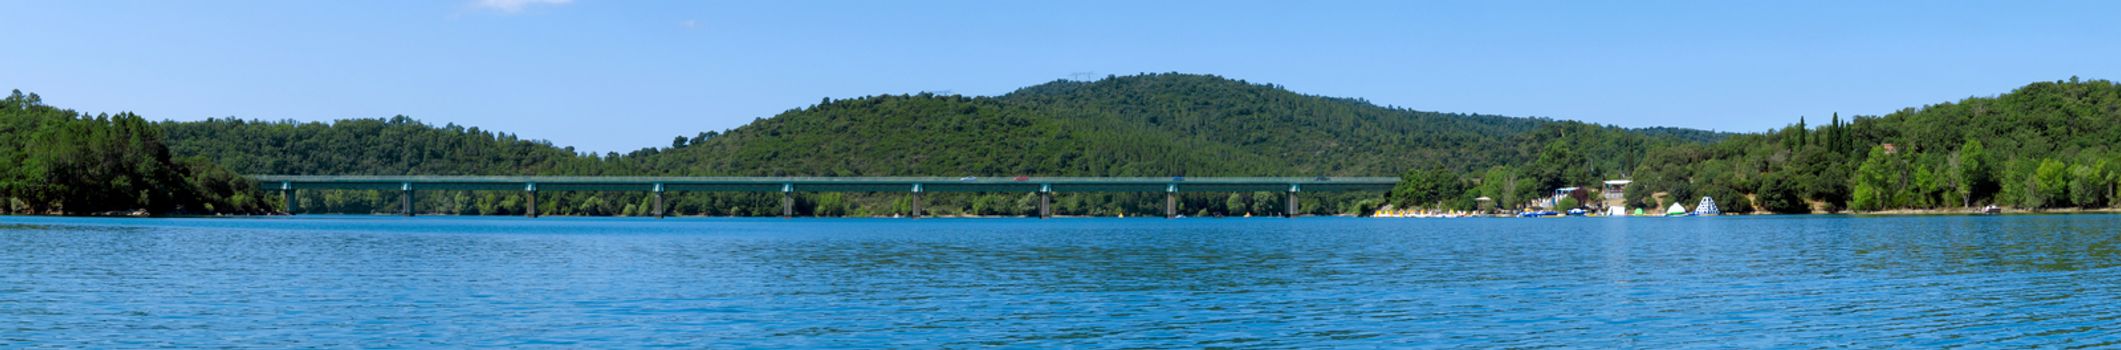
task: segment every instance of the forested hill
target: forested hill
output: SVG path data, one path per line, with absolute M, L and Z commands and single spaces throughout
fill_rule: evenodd
M 452 125 L 434 126 L 407 118 L 343 120 L 331 123 L 226 119 L 163 123 L 176 154 L 205 156 L 235 171 L 249 174 L 584 175 L 938 176 L 1232 176 L 1393 175 L 1412 168 L 1468 169 L 1532 161 L 1547 143 L 1564 136 L 1577 141 L 1570 146 L 1607 155 L 1581 165 L 1600 175 L 1625 173 L 1650 145 L 1709 142 L 1725 135 L 1697 130 L 1664 128 L 1636 130 L 1549 119 L 1427 112 L 1378 106 L 1361 100 L 1303 95 L 1274 86 L 1205 75 L 1151 74 L 1108 78 L 1093 82 L 1055 81 L 995 97 L 888 95 L 824 101 L 724 132 L 706 132 L 679 138 L 669 146 L 596 156 L 577 155 L 573 150 L 496 131 Z
M 1064 119 L 1154 132 L 1161 137 L 1208 144 L 1235 146 L 1248 154 L 1275 160 L 1269 171 L 1282 175 L 1327 174 L 1394 174 L 1416 166 L 1447 165 L 1454 167 L 1522 159 L 1519 145 L 1531 139 L 1528 134 L 1549 120 L 1438 113 L 1386 108 L 1358 100 L 1301 95 L 1281 88 L 1201 75 L 1161 74 L 1112 78 L 1095 82 L 1058 81 L 1026 88 L 999 98 L 1006 103 L 1020 105 Z M 1225 172 L 1236 169 L 1202 169 L 1206 172 Z
M 1845 120 L 1836 115 L 1791 125 L 1776 132 L 1736 135 L 1711 144 L 1683 143 L 1652 149 L 1630 174 L 1634 182 L 1625 190 L 1630 208 L 1659 208 L 1675 202 L 1691 205 L 1701 197 L 1714 197 L 1725 211 L 1799 213 L 1850 209 L 1858 211 L 1959 208 L 1988 205 L 2024 209 L 2062 208 L 2108 208 L 2121 206 L 2121 91 L 2112 81 L 2071 79 L 2066 81 L 2036 82 L 1995 97 L 1980 97 L 1901 110 L 1881 116 L 1858 116 Z M 1497 167 L 1482 173 L 1418 172 L 1425 180 L 1457 185 L 1440 190 L 1424 189 L 1395 195 L 1394 201 L 1408 206 L 1438 203 L 1457 208 L 1472 207 L 1470 197 L 1529 198 L 1557 184 L 1590 185 L 1590 181 L 1562 179 L 1536 162 L 1528 168 Z M 1548 185 L 1508 188 L 1479 184 L 1475 179 L 1526 178 Z
M 1571 133 L 1582 134 L 1580 147 L 1613 155 L 1587 161 L 1593 173 L 1619 175 L 1651 145 L 1713 141 L 1724 134 L 1680 129 L 1634 130 L 1544 119 L 1427 112 L 1378 106 L 1361 100 L 1303 95 L 1277 87 L 1206 75 L 1154 74 L 1109 78 L 1092 82 L 1058 81 L 1025 88 L 999 97 L 892 95 L 826 101 L 755 122 L 724 134 L 684 142 L 687 147 L 639 152 L 624 158 L 637 171 L 701 175 L 1161 176 L 1384 175 L 1419 167 L 1468 169 L 1533 160 L 1548 141 Z
M 266 212 L 268 206 L 249 181 L 210 162 L 206 158 L 177 156 L 166 147 L 163 131 L 142 117 L 131 113 L 93 115 L 45 105 L 39 95 L 14 91 L 0 101 L 0 214 L 19 213 L 77 215 L 193 214 L 250 214 Z
M 1503 164 L 1540 163 L 1534 170 L 1572 180 L 1625 175 L 1651 148 L 1719 140 L 1724 134 L 1682 129 L 1629 129 L 1550 119 L 1438 113 L 1380 106 L 1362 100 L 1304 95 L 1275 86 L 1210 76 L 1172 73 L 1114 77 L 1089 82 L 1055 81 L 992 97 L 889 95 L 822 101 L 727 131 L 677 137 L 669 146 L 595 156 L 498 131 L 453 125 L 431 125 L 406 117 L 309 122 L 228 119 L 156 123 L 172 156 L 208 160 L 229 172 L 245 174 L 378 175 L 993 176 L 1369 176 L 1399 174 L 1414 168 L 1468 170 Z M 332 196 L 304 206 L 319 210 L 381 208 L 386 198 Z M 610 214 L 620 210 L 585 204 L 578 208 L 547 208 L 552 213 Z M 475 212 L 506 212 L 510 204 L 498 202 Z M 1084 202 L 1108 213 L 1134 209 Z M 585 198 L 559 197 L 549 204 L 574 203 Z M 703 213 L 720 204 L 702 202 Z
M 547 142 L 522 139 L 510 134 L 453 125 L 433 126 L 402 116 L 385 119 L 349 119 L 329 123 L 280 121 L 276 122 L 252 121 L 231 118 L 189 122 L 160 122 L 171 142 L 170 150 L 176 154 L 204 156 L 232 170 L 248 174 L 345 175 L 599 175 L 611 168 L 596 158 L 579 155 L 571 148 L 556 147 Z

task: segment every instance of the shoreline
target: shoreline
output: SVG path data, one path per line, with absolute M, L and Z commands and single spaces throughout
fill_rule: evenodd
M 2032 209 L 2002 208 L 2001 213 L 1993 214 L 1982 213 L 1977 209 L 1956 208 L 1952 209 L 1896 209 L 1862 212 L 1848 212 L 1849 215 L 1882 216 L 1924 216 L 1947 215 L 2031 215 L 2054 214 L 2110 214 L 2121 213 L 2121 208 L 2073 208 Z
M 368 213 L 260 214 L 253 215 L 241 214 L 152 215 L 62 215 L 13 213 L 0 215 L 0 217 L 102 218 L 265 218 L 311 216 L 388 217 L 406 217 L 399 213 Z M 921 219 L 943 218 L 948 219 L 1009 219 L 1014 218 L 1037 219 L 1037 216 L 1014 215 L 963 215 L 923 215 Z M 910 217 L 899 215 L 897 216 L 794 216 L 789 219 L 828 218 L 873 219 L 909 219 Z M 536 218 L 656 218 L 652 216 L 633 216 L 611 215 L 606 216 L 586 215 L 541 215 Z M 1048 218 L 1165 218 L 1159 215 L 1121 216 L 1093 215 L 1054 215 Z M 430 214 L 422 213 L 413 217 L 489 217 L 493 218 L 516 217 L 525 217 L 522 215 L 465 215 L 438 213 Z M 784 218 L 779 216 L 716 216 L 694 215 L 669 215 L 664 218 Z M 1194 216 L 1187 215 L 1176 218 L 1288 218 L 1281 216 Z M 1364 216 L 1342 214 L 1329 215 L 1305 215 L 1297 217 L 1336 217 L 1359 218 Z
M 2034 209 L 2005 208 L 1998 214 L 1988 214 L 1961 208 L 1947 209 L 1896 209 L 1873 211 L 1847 211 L 1835 213 L 1820 212 L 1806 213 L 1773 213 L 1763 212 L 1722 214 L 1726 216 L 1818 215 L 1880 216 L 1900 216 L 2062 215 L 2073 214 L 2121 214 L 2121 208 L 2068 208 Z M 260 218 L 323 215 L 350 216 L 384 216 L 403 217 L 403 214 L 389 213 L 249 214 L 199 214 L 143 215 L 137 213 L 84 215 L 64 215 L 19 213 L 0 214 L 0 217 L 65 217 L 88 218 Z M 920 218 L 977 219 L 1038 218 L 1034 216 L 1006 215 L 927 215 Z M 1163 218 L 1156 215 L 1125 216 L 1069 215 L 1055 215 L 1048 218 Z M 778 216 L 724 216 L 670 215 L 665 218 L 782 218 Z M 655 218 L 652 216 L 632 216 L 542 215 L 539 217 L 580 218 Z M 854 218 L 865 219 L 888 218 L 909 218 L 903 215 L 895 216 L 797 216 L 791 218 Z M 466 215 L 435 213 L 415 215 L 418 217 L 436 216 L 443 217 L 521 217 L 521 215 Z M 1178 218 L 1287 218 L 1280 216 L 1182 216 Z M 1337 214 L 1325 215 L 1307 215 L 1298 217 L 1400 218 Z M 1467 216 L 1474 218 L 1519 218 L 1513 214 Z M 1642 215 L 1641 217 L 1665 217 L 1661 215 Z

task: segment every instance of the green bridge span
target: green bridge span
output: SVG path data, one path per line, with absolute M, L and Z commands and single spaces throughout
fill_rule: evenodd
M 620 176 L 317 176 L 261 175 L 252 177 L 263 189 L 281 191 L 289 212 L 295 212 L 293 196 L 301 189 L 402 191 L 401 202 L 404 215 L 413 215 L 413 193 L 422 190 L 523 191 L 530 202 L 528 216 L 537 217 L 535 204 L 538 191 L 636 191 L 653 193 L 655 217 L 665 216 L 663 193 L 674 191 L 716 192 L 782 192 L 782 216 L 792 216 L 794 212 L 793 194 L 797 192 L 898 192 L 912 195 L 913 217 L 920 217 L 920 194 L 927 192 L 1007 192 L 1040 194 L 1039 217 L 1052 216 L 1051 195 L 1057 192 L 1105 192 L 1166 193 L 1164 212 L 1167 217 L 1176 216 L 1176 193 L 1188 192 L 1286 192 L 1288 216 L 1297 214 L 1297 195 L 1301 192 L 1364 191 L 1389 191 L 1400 179 L 1391 177 L 1019 177 L 1012 178 L 888 177 L 642 177 Z

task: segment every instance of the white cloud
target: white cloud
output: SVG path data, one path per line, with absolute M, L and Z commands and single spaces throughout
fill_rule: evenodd
M 515 13 L 523 11 L 525 8 L 540 5 L 564 5 L 572 2 L 574 0 L 474 0 L 473 7 L 498 11 L 505 13 Z
M 678 23 L 681 27 L 690 29 L 691 28 L 695 28 L 698 26 L 698 22 L 695 20 L 685 20 Z

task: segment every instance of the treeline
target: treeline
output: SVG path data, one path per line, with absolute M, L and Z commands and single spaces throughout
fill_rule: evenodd
M 44 105 L 40 96 L 16 90 L 0 101 L 0 213 L 20 213 L 65 215 L 198 214 L 255 214 L 269 211 L 268 203 L 259 197 L 253 183 L 200 157 L 173 157 L 163 140 L 164 130 L 132 113 L 90 115 Z
M 618 170 L 594 156 L 579 155 L 570 147 L 557 147 L 545 141 L 524 139 L 512 134 L 455 125 L 433 126 L 402 115 L 386 119 L 349 119 L 332 122 L 252 121 L 232 118 L 158 123 L 171 141 L 169 149 L 176 154 L 207 157 L 228 168 L 246 174 L 339 175 L 602 175 Z
M 1399 208 L 1422 208 L 1456 210 L 1477 210 L 1478 198 L 1487 198 L 1495 209 L 1517 209 L 1530 207 L 1556 189 L 1568 187 L 1594 188 L 1604 180 L 1621 178 L 1659 160 L 1659 151 L 1695 147 L 1705 144 L 1701 138 L 1676 138 L 1660 132 L 1647 132 L 1575 122 L 1556 122 L 1541 127 L 1539 131 L 1526 135 L 1518 142 L 1530 156 L 1518 161 L 1473 168 L 1428 167 L 1411 170 L 1403 174 L 1401 184 L 1389 194 L 1387 203 Z
M 1655 208 L 1708 196 L 1716 199 L 1725 212 L 1796 213 L 1964 208 L 1992 205 L 2028 209 L 2112 207 L 2121 188 L 2121 153 L 2114 146 L 2121 143 L 2121 88 L 2105 80 L 2072 80 L 2034 83 L 1997 97 L 1982 97 L 1898 111 L 1884 116 L 1831 117 L 1826 125 L 1811 126 L 1801 119 L 1797 124 L 1763 133 L 1735 135 L 1713 143 L 1671 143 L 1645 148 L 1641 162 L 1620 172 L 1586 167 L 1604 179 L 1633 179 L 1625 189 L 1627 207 Z M 1441 172 L 1427 169 L 1406 173 L 1405 178 L 1459 183 L 1460 192 L 1440 194 L 1426 190 L 1394 191 L 1394 203 L 1428 207 L 1471 209 L 1467 201 L 1438 201 L 1437 197 L 1464 198 L 1514 191 L 1495 191 L 1497 179 L 1530 178 L 1539 192 L 1566 186 L 1596 187 L 1597 181 L 1560 175 L 1536 163 L 1523 170 L 1501 166 L 1484 172 Z M 1518 197 L 1500 203 L 1528 203 Z M 1549 143 L 1549 147 L 1570 147 L 1566 144 Z

